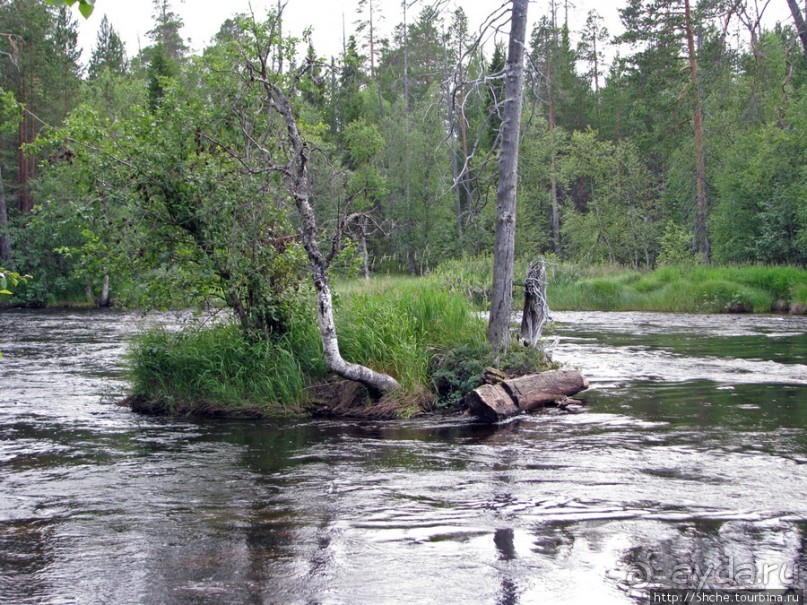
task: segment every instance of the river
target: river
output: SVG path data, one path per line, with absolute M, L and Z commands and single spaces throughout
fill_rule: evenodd
M 591 382 L 584 414 L 524 416 L 497 426 L 483 426 L 459 417 L 386 422 L 304 421 L 275 422 L 167 419 L 137 416 L 113 403 L 127 388 L 120 362 L 129 336 L 156 319 L 123 312 L 3 311 L 0 315 L 0 541 L 0 602 L 17 604 L 476 603 L 507 605 L 534 603 L 626 604 L 646 602 L 652 588 L 806 588 L 807 574 L 807 318 L 609 313 L 555 313 L 556 359 L 583 369 Z

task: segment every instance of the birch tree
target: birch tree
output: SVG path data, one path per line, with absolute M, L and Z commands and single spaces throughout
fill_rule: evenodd
M 399 384 L 393 377 L 345 360 L 341 355 L 336 328 L 329 271 L 332 263 L 340 249 L 347 225 L 355 218 L 349 214 L 349 204 L 344 205 L 326 250 L 320 244 L 320 229 L 313 209 L 308 172 L 312 149 L 299 125 L 293 102 L 297 95 L 300 81 L 311 66 L 307 64 L 285 77 L 271 71 L 272 57 L 277 50 L 275 37 L 277 18 L 270 17 L 266 23 L 260 24 L 253 18 L 243 21 L 247 36 L 240 48 L 243 68 L 241 76 L 245 85 L 259 93 L 258 111 L 264 114 L 268 130 L 262 133 L 244 130 L 243 134 L 256 151 L 256 169 L 278 175 L 293 201 L 299 220 L 299 235 L 309 263 L 310 273 L 316 294 L 318 327 L 325 360 L 329 370 L 341 377 L 361 383 L 377 396 L 399 389 Z

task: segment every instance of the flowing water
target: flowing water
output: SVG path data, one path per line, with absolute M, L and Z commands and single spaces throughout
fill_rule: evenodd
M 0 495 L 0 603 L 175 603 L 179 604 L 304 603 L 642 603 L 652 587 L 806 588 L 807 572 L 807 318 L 606 313 L 556 313 L 557 359 L 582 368 L 592 382 L 583 414 L 522 417 L 497 426 L 483 426 L 459 417 L 397 422 L 296 421 L 287 423 L 159 419 L 138 416 L 112 403 L 126 389 L 119 361 L 128 336 L 148 322 L 137 315 L 111 312 L 52 312 L 4 311 L 0 319 Z

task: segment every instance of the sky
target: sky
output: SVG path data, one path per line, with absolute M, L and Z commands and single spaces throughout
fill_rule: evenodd
M 306 27 L 311 27 L 315 49 L 320 56 L 337 56 L 342 50 L 343 24 L 349 36 L 355 29 L 358 0 L 288 0 L 284 11 L 285 29 L 298 36 Z M 146 33 L 152 28 L 152 0 L 96 0 L 94 12 L 88 20 L 79 19 L 79 42 L 86 62 L 95 43 L 100 21 L 105 13 L 126 45 L 129 57 L 136 55 L 140 46 L 151 44 Z M 172 7 L 184 20 L 183 36 L 191 39 L 191 49 L 201 50 L 218 30 L 224 19 L 238 12 L 249 12 L 250 0 L 173 0 Z M 471 29 L 476 31 L 487 16 L 508 2 L 504 0 L 474 0 L 463 2 L 446 0 L 451 10 L 461 5 L 468 16 Z M 570 23 L 576 22 L 582 25 L 590 7 L 596 6 L 600 13 L 617 27 L 618 21 L 616 7 L 622 4 L 591 0 L 570 0 Z M 395 26 L 403 21 L 401 0 L 380 0 L 383 19 L 379 24 L 382 37 L 388 37 Z M 530 2 L 528 15 L 530 23 L 536 22 L 547 10 L 548 0 Z M 277 6 L 277 0 L 251 0 L 252 8 L 257 16 L 262 16 L 268 8 Z M 409 20 L 413 20 L 424 6 L 433 4 L 434 0 L 419 0 L 409 11 Z M 506 37 L 510 26 L 505 24 L 500 35 Z M 558 0 L 562 8 L 564 0 Z
M 344 29 L 349 36 L 355 29 L 358 0 L 287 0 L 284 16 L 286 30 L 298 36 L 306 27 L 311 27 L 314 46 L 320 56 L 337 56 L 341 52 Z M 94 12 L 87 21 L 79 17 L 79 44 L 84 50 L 83 58 L 86 62 L 95 43 L 100 21 L 105 13 L 125 43 L 129 57 L 136 55 L 140 47 L 150 44 L 147 33 L 152 27 L 152 0 L 96 0 Z M 183 35 L 190 40 L 190 47 L 197 52 L 207 45 L 225 19 L 237 12 L 249 12 L 250 0 L 172 0 L 172 7 L 184 21 Z M 582 28 L 589 10 L 594 7 L 603 17 L 611 35 L 622 32 L 617 9 L 625 4 L 625 0 L 555 0 L 560 8 L 559 18 L 563 19 L 564 9 L 568 3 L 570 29 L 574 31 Z M 505 0 L 474 0 L 462 2 L 455 0 L 444 0 L 452 10 L 461 4 L 468 17 L 472 31 L 477 31 L 487 16 L 509 2 Z M 381 37 L 389 36 L 394 26 L 403 21 L 401 0 L 380 0 L 383 19 L 379 24 Z M 779 20 L 790 20 L 785 0 L 773 0 L 767 14 L 769 24 Z M 529 24 L 535 23 L 548 12 L 549 0 L 535 0 L 530 2 L 528 12 Z M 268 8 L 277 6 L 277 0 L 251 0 L 252 8 L 257 16 L 262 16 Z M 424 6 L 433 4 L 436 0 L 415 0 L 415 5 L 409 9 L 409 19 L 413 20 Z M 505 24 L 499 35 L 504 39 L 509 31 L 509 25 Z

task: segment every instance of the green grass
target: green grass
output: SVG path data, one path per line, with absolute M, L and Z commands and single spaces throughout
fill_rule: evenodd
M 220 324 L 211 326 L 188 328 L 176 334 L 159 328 L 140 335 L 129 350 L 128 357 L 133 395 L 157 403 L 173 414 L 200 412 L 233 415 L 288 415 L 302 412 L 300 405 L 306 384 L 302 369 L 304 364 L 291 352 L 284 341 L 254 343 L 247 341 L 234 324 Z
M 337 323 L 343 355 L 352 361 L 373 367 L 394 376 L 406 390 L 429 386 L 429 364 L 432 356 L 457 346 L 484 342 L 485 324 L 473 312 L 471 305 L 460 296 L 452 294 L 426 280 L 384 278 L 363 290 L 352 285 L 344 289 L 349 293 L 337 313 Z
M 807 304 L 807 271 L 802 268 L 787 266 L 762 266 L 756 265 L 729 267 L 703 266 L 670 266 L 651 271 L 638 271 L 614 265 L 583 267 L 567 264 L 551 265 L 548 295 L 550 308 L 556 310 L 646 311 L 664 312 L 719 313 L 740 306 L 757 313 L 769 313 L 774 300 L 788 301 L 792 309 L 804 309 Z M 450 290 L 463 294 L 484 310 L 488 305 L 492 278 L 492 261 L 489 256 L 447 263 L 436 270 L 433 277 L 445 283 Z M 516 289 L 526 271 L 527 263 L 521 260 L 516 267 Z M 513 302 L 516 307 L 520 304 L 520 295 L 516 295 Z
M 149 331 L 136 339 L 128 353 L 133 395 L 171 414 L 208 413 L 271 416 L 303 413 L 308 402 L 309 387 L 327 376 L 312 305 L 301 310 L 287 334 L 273 341 L 253 343 L 246 341 L 235 324 L 224 324 L 192 328 L 175 334 L 164 330 Z M 337 329 L 344 358 L 392 375 L 403 387 L 396 397 L 404 403 L 399 414 L 408 416 L 417 411 L 411 401 L 437 401 L 438 406 L 453 403 L 466 391 L 482 384 L 484 367 L 495 362 L 485 339 L 485 324 L 467 298 L 450 292 L 434 279 L 382 278 L 365 283 L 362 279 L 338 284 L 336 289 Z M 536 370 L 542 360 L 538 352 L 523 352 L 499 360 L 501 367 L 521 372 Z

